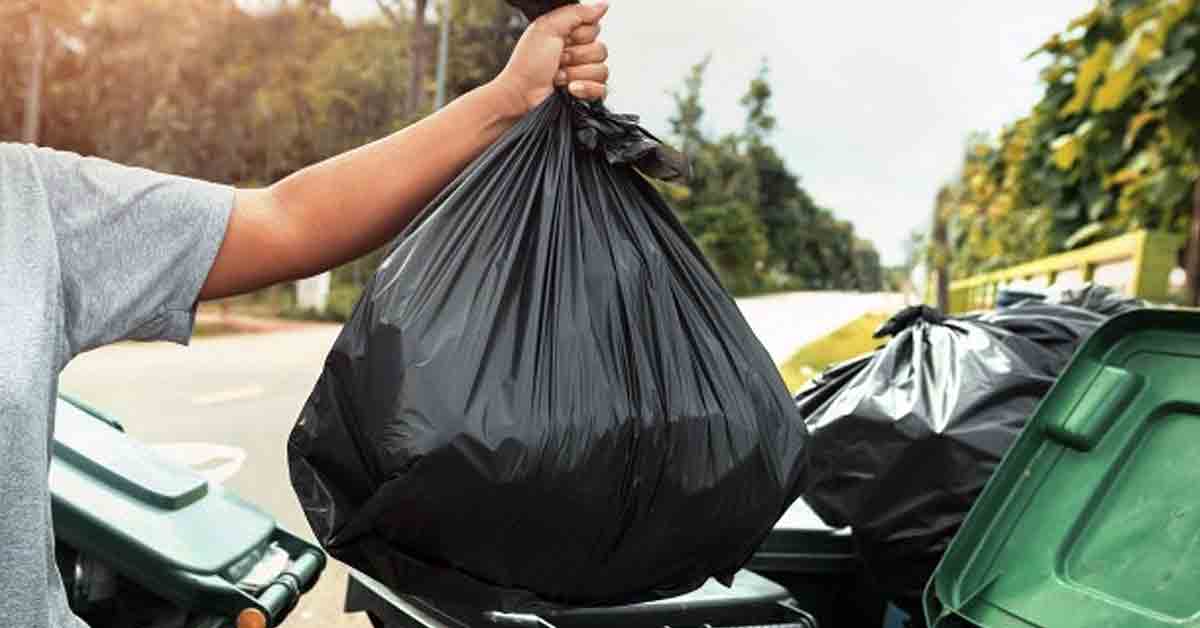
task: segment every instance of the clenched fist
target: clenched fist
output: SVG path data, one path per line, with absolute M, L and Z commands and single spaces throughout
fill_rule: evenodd
M 601 20 L 609 9 L 606 1 L 591 5 L 572 5 L 557 9 L 534 20 L 520 39 L 507 66 L 495 80 L 496 84 L 515 95 L 527 112 L 542 103 L 557 87 L 566 86 L 572 95 L 585 100 L 599 100 L 605 97 L 609 70 L 606 64 L 608 52 L 604 43 L 598 40 Z

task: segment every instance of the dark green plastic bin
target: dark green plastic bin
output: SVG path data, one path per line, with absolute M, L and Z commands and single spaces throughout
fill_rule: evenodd
M 886 601 L 871 589 L 849 530 L 832 528 L 821 521 L 803 500 L 797 500 L 787 512 L 750 561 L 746 568 L 786 587 L 800 607 L 813 614 L 821 626 L 848 626 L 878 628 L 884 624 Z
M 261 613 L 272 627 L 281 623 L 303 593 L 313 586 L 327 562 L 320 549 L 277 526 L 273 518 L 219 485 L 210 483 L 193 471 L 164 459 L 151 449 L 124 434 L 119 423 L 79 403 L 60 398 L 57 408 L 53 453 L 49 477 L 56 537 L 61 545 L 104 563 L 128 580 L 187 611 L 232 620 L 245 610 Z M 274 559 L 271 579 L 249 585 L 248 577 L 270 554 Z M 63 570 L 68 589 L 72 586 L 72 572 Z
M 1036 413 L 981 496 L 945 556 L 926 592 L 926 614 L 932 626 L 1092 628 L 1154 628 L 1200 626 L 1200 313 L 1146 309 L 1116 317 L 1085 344 Z

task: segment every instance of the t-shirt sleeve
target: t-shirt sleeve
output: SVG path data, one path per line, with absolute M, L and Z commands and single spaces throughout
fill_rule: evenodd
M 33 160 L 43 180 L 59 251 L 66 359 L 93 348 L 119 340 L 166 340 L 186 345 L 191 336 L 199 294 L 224 239 L 234 201 L 234 190 L 230 187 L 115 164 L 104 160 L 40 148 L 33 150 Z

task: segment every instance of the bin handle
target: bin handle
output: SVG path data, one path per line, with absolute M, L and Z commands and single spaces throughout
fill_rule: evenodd
M 1127 370 L 1112 366 L 1104 366 L 1096 372 L 1084 393 L 1071 410 L 1064 418 L 1048 425 L 1046 431 L 1050 437 L 1080 452 L 1089 452 L 1097 446 L 1106 432 L 1125 411 L 1130 403 L 1144 387 L 1144 378 Z
M 302 593 L 310 589 L 323 569 L 325 561 L 324 555 L 314 550 L 305 550 L 291 563 L 288 568 L 259 594 L 258 601 L 267 612 L 275 626 L 275 620 L 291 609 L 298 601 Z

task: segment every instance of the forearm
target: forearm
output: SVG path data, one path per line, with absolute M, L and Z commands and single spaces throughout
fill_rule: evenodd
M 313 275 L 367 253 L 397 235 L 439 192 L 518 120 L 524 109 L 519 96 L 494 83 L 468 93 L 440 111 L 391 136 L 298 171 L 268 189 L 240 191 L 230 230 L 241 234 L 235 243 L 227 240 L 201 296 L 206 300 L 253 290 L 277 282 Z M 232 246 L 243 250 L 225 250 Z
M 481 154 L 530 109 L 550 96 L 556 87 L 567 87 L 574 97 L 592 100 L 604 99 L 608 75 L 606 47 L 596 39 L 608 5 L 602 1 L 594 5 L 570 5 L 540 17 L 521 36 L 508 65 L 496 80 L 466 95 L 439 112 L 390 137 L 297 172 L 269 188 L 240 191 L 223 242 L 199 298 L 214 299 L 254 290 L 277 282 L 313 275 L 365 254 L 396 235 L 473 160 Z

